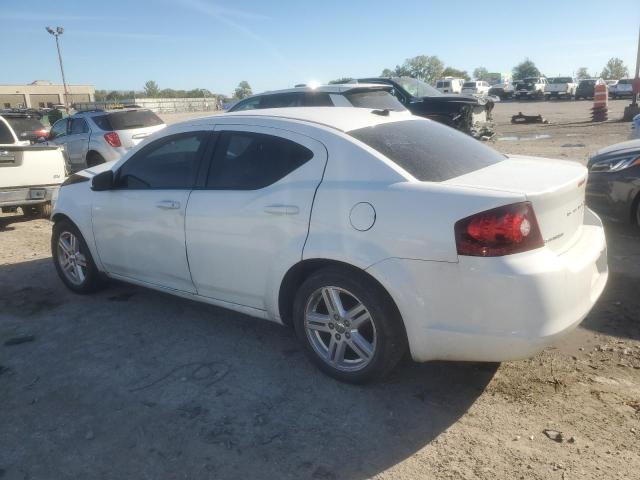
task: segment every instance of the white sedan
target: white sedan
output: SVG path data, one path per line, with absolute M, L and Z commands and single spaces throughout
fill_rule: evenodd
M 310 358 L 327 374 L 344 381 L 363 382 L 389 373 L 408 348 L 415 361 L 444 360 L 499 361 L 529 357 L 580 323 L 600 296 L 608 277 L 604 231 L 598 217 L 584 206 L 586 169 L 577 163 L 521 157 L 507 157 L 449 127 L 402 112 L 334 107 L 258 110 L 214 116 L 172 125 L 150 137 L 120 160 L 100 165 L 71 176 L 61 189 L 53 214 L 52 256 L 61 280 L 75 293 L 93 292 L 109 277 L 220 306 L 294 327 Z

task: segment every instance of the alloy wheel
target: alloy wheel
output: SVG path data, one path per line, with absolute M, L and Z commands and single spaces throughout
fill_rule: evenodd
M 310 296 L 305 308 L 304 325 L 306 334 L 315 352 L 326 364 L 340 371 L 350 372 L 362 370 L 373 360 L 377 345 L 377 331 L 371 315 L 365 305 L 353 294 L 345 289 L 333 286 L 327 286 L 318 289 Z
M 68 231 L 64 231 L 59 236 L 57 244 L 57 260 L 63 273 L 69 282 L 77 286 L 82 285 L 86 278 L 87 274 L 87 261 L 85 256 L 80 250 L 80 243 L 78 238 L 72 233 Z

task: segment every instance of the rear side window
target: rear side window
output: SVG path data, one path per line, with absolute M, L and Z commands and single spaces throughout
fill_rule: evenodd
M 198 166 L 198 162 L 206 143 L 207 132 L 191 132 L 166 137 L 151 143 L 124 163 L 118 172 L 117 184 L 119 188 L 132 189 L 188 189 L 193 188 Z
M 260 108 L 276 108 L 297 107 L 302 105 L 303 97 L 303 92 L 296 92 L 294 93 L 286 93 L 269 95 L 265 95 L 262 99 L 260 104 Z
M 376 150 L 400 166 L 420 181 L 440 182 L 472 172 L 504 160 L 504 156 L 469 136 L 438 123 L 425 120 L 408 120 L 367 127 L 347 132 L 352 136 Z
M 313 107 L 317 107 L 334 106 L 329 94 L 322 92 L 306 92 L 304 96 L 303 106 Z
M 85 120 L 81 118 L 71 119 L 71 124 L 70 133 L 71 135 L 76 134 L 88 133 L 88 128 L 87 124 Z
M 266 187 L 280 180 L 314 157 L 312 151 L 305 147 L 290 140 L 275 136 L 251 132 L 223 132 L 219 137 L 207 181 L 207 188 L 226 190 L 254 190 Z
M 156 114 L 149 110 L 130 110 L 128 111 L 115 112 L 92 117 L 93 120 L 99 128 L 106 131 L 135 129 L 161 125 L 163 122 Z
M 344 93 L 344 97 L 355 107 L 377 109 L 384 109 L 398 111 L 402 111 L 406 110 L 405 108 L 399 100 L 387 91 L 383 90 L 379 90 L 359 91 L 355 90 Z

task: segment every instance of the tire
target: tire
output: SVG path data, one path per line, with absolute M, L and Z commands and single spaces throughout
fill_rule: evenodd
M 51 242 L 52 256 L 57 273 L 67 288 L 78 294 L 86 294 L 96 292 L 104 286 L 104 279 L 95 265 L 90 252 L 84 239 L 80 232 L 74 224 L 67 220 L 62 220 L 54 224 Z
M 86 161 L 87 167 L 93 167 L 97 165 L 105 163 L 106 161 L 99 153 L 91 151 L 87 155 Z
M 293 310 L 293 320 L 296 333 L 310 359 L 326 374 L 340 381 L 351 383 L 362 383 L 381 379 L 394 368 L 407 350 L 407 340 L 401 317 L 395 305 L 384 289 L 364 274 L 347 268 L 329 267 L 314 273 L 304 281 L 296 294 Z
M 25 205 L 21 206 L 24 216 L 31 218 L 50 218 L 52 211 L 52 206 L 51 202 L 40 203 L 42 204 L 30 205 Z

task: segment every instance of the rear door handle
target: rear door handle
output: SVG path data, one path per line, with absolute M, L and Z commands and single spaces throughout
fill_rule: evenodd
M 294 205 L 272 204 L 274 205 L 268 205 L 264 207 L 264 212 L 269 214 L 278 215 L 297 215 L 299 212 L 299 207 Z
M 166 210 L 175 209 L 179 209 L 180 207 L 180 202 L 171 200 L 164 200 L 156 203 L 156 207 L 162 209 Z

